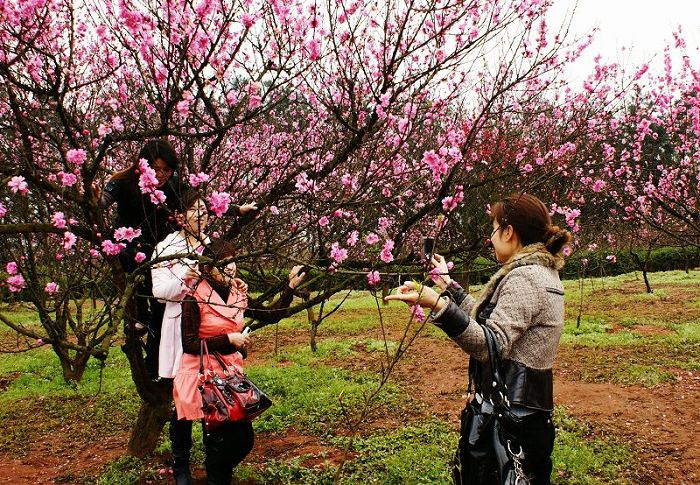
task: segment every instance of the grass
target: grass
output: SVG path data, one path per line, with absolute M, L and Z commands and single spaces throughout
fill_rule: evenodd
M 596 436 L 592 428 L 585 423 L 567 416 L 562 408 L 558 407 L 555 411 L 554 421 L 557 428 L 556 442 L 553 457 L 553 469 L 552 480 L 554 484 L 585 485 L 612 483 L 623 485 L 627 482 L 621 478 L 625 467 L 632 459 L 634 455 L 630 447 L 613 438 L 600 436 Z
M 282 436 L 291 428 L 318 441 L 319 453 L 241 466 L 236 476 L 251 483 L 331 483 L 338 470 L 338 451 L 348 458 L 342 470 L 343 483 L 449 483 L 449 463 L 458 437 L 454 427 L 425 412 L 404 389 L 393 383 L 386 385 L 377 400 L 384 405 L 353 440 L 347 439 L 343 407 L 356 412 L 367 395 L 378 387 L 378 373 L 350 370 L 357 356 L 381 358 L 384 352 L 375 297 L 367 292 L 355 292 L 319 327 L 318 352 L 313 354 L 306 345 L 283 346 L 277 356 L 263 355 L 258 364 L 247 368 L 252 379 L 271 396 L 274 406 L 254 422 L 260 439 Z M 575 326 L 579 300 L 578 281 L 565 281 L 567 316 L 561 342 L 563 359 L 572 356 L 570 377 L 587 381 L 653 387 L 674 381 L 677 371 L 700 371 L 700 298 L 692 295 L 700 283 L 700 271 L 650 274 L 655 293 L 645 294 L 642 281 L 631 274 L 584 282 L 584 311 L 580 326 Z M 108 435 L 127 435 L 140 405 L 132 384 L 127 360 L 118 348 L 112 349 L 103 369 L 97 360 L 91 360 L 80 384 L 65 384 L 57 358 L 48 346 L 27 352 L 0 355 L 0 425 L 5 431 L 0 436 L 0 448 L 11 456 L 23 456 L 30 452 L 25 444 L 39 442 L 46 436 L 68 436 L 77 442 L 93 442 L 95 430 Z M 556 484 L 624 483 L 625 469 L 636 459 L 630 447 L 598 432 L 592 426 L 567 416 L 563 409 L 557 409 L 555 420 L 558 426 L 553 478 Z M 126 484 L 141 480 L 163 481 L 159 471 L 170 447 L 165 432 L 159 447 L 149 460 L 121 457 L 105 466 L 99 477 L 72 477 L 70 483 Z M 394 303 L 379 306 L 391 339 L 387 344 L 392 352 L 409 319 L 405 305 Z M 305 312 L 279 323 L 279 329 L 298 336 L 309 328 Z M 201 427 L 194 425 L 194 463 L 202 464 Z M 21 307 L 12 316 L 30 325 L 36 320 L 32 311 Z M 441 331 L 428 324 L 420 335 L 445 338 Z M 270 338 L 275 327 L 262 328 L 260 338 Z M 399 426 L 382 424 L 384 416 L 403 423 Z M 343 297 L 338 294 L 330 303 L 338 303 Z M 658 331 L 642 332 L 640 326 Z

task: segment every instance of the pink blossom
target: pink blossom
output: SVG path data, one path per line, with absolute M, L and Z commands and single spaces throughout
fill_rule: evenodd
M 348 257 L 348 253 L 347 249 L 341 247 L 338 242 L 334 242 L 331 247 L 331 257 L 335 263 L 340 264 Z
M 562 251 L 563 255 L 568 257 L 569 256 L 571 255 L 572 251 L 571 247 L 569 246 L 565 246 Z
M 101 253 L 96 249 L 95 248 L 91 248 L 89 251 L 90 254 L 92 258 L 97 259 L 98 259 L 101 257 Z
M 61 171 L 62 172 L 58 172 L 57 176 L 61 183 L 64 187 L 70 187 L 74 185 L 77 181 L 77 176 L 72 173 L 68 173 Z
M 227 212 L 228 212 L 231 201 L 231 197 L 229 193 L 223 192 L 213 192 L 207 199 L 208 204 L 211 211 L 215 213 L 217 217 L 221 217 Z
M 63 248 L 66 250 L 71 250 L 76 242 L 77 241 L 77 237 L 72 232 L 66 231 L 63 235 Z
M 59 285 L 55 282 L 50 282 L 45 285 L 44 291 L 49 295 L 54 295 L 58 293 L 59 289 Z
M 410 306 L 411 317 L 419 321 L 424 321 L 426 318 L 425 312 L 421 306 L 417 304 L 415 304 Z
M 606 256 L 606 261 L 607 259 L 610 263 L 615 264 L 617 261 L 616 256 L 612 254 Z
M 247 13 L 243 13 L 241 17 L 241 21 L 242 21 L 245 28 L 247 29 L 251 27 L 254 23 L 255 22 L 255 18 L 251 14 Z
M 119 116 L 115 116 L 112 120 L 112 128 L 116 131 L 121 132 L 124 130 L 124 126 L 122 118 Z
M 67 224 L 63 212 L 56 212 L 52 215 L 51 219 L 52 225 L 58 229 L 65 229 L 67 228 Z
M 601 191 L 603 188 L 605 184 L 602 180 L 598 179 L 593 183 L 592 190 L 597 193 Z
M 106 136 L 112 132 L 112 128 L 109 125 L 101 124 L 98 127 L 98 134 L 102 137 Z
M 7 263 L 6 267 L 6 271 L 9 275 L 13 275 L 17 274 L 18 270 L 18 266 L 16 262 L 12 261 Z
M 142 252 L 137 252 L 135 256 L 134 257 L 134 261 L 138 264 L 142 263 L 146 258 L 146 255 Z
M 378 235 L 374 233 L 369 233 L 366 237 L 366 243 L 370 245 L 372 245 L 378 242 L 380 239 Z
M 444 160 L 437 154 L 432 150 L 424 152 L 422 161 L 429 167 L 433 174 L 435 180 L 439 180 L 441 176 L 447 173 L 448 167 Z
M 41 338 L 37 338 L 35 341 L 36 345 L 41 346 L 45 344 L 44 340 Z
M 319 226 L 324 227 L 326 227 L 329 223 L 329 218 L 326 216 L 322 216 L 318 221 Z
M 382 251 L 380 253 L 380 258 L 383 262 L 388 263 L 392 262 L 394 258 L 392 252 L 394 248 L 394 240 L 386 240 L 383 247 Z
M 110 256 L 114 256 L 118 254 L 122 249 L 127 246 L 123 243 L 119 243 L 115 244 L 112 240 L 106 240 L 101 243 L 102 250 L 106 255 Z
M 321 48 L 321 40 L 313 38 L 306 42 L 306 47 L 309 57 L 310 61 L 315 61 L 320 58 Z
M 337 218 L 343 217 L 343 211 L 339 209 L 337 209 L 333 212 L 333 216 Z
M 149 195 L 152 203 L 157 205 L 165 202 L 166 197 L 163 192 L 157 189 L 158 183 L 159 183 L 154 170 L 150 167 L 145 159 L 140 159 L 139 162 L 139 183 L 138 183 L 142 193 Z
M 6 281 L 8 285 L 8 289 L 12 292 L 20 292 L 24 287 L 25 289 L 26 284 L 25 280 L 22 275 L 16 274 L 8 277 Z
M 20 193 L 21 195 L 25 195 L 29 192 L 26 180 L 23 176 L 13 176 L 7 185 L 13 193 Z
M 253 110 L 260 106 L 262 104 L 262 100 L 261 96 L 257 95 L 250 95 L 248 101 L 248 108 L 249 110 Z
M 210 180 L 210 176 L 206 173 L 200 172 L 201 173 L 194 174 L 190 174 L 188 178 L 190 186 L 194 188 L 201 184 Z
M 529 173 L 533 171 L 533 168 L 531 164 L 527 163 L 522 167 L 521 171 L 525 174 Z
M 4 204 L 0 203 L 0 219 L 4 218 L 7 213 L 7 210 Z
M 238 102 L 238 98 L 236 93 L 232 91 L 226 95 L 226 102 L 228 106 L 233 106 L 237 104 Z
M 380 274 L 379 272 L 375 270 L 376 271 L 371 271 L 367 273 L 367 277 L 368 285 L 371 286 L 375 286 L 379 284 L 381 280 Z
M 131 243 L 133 240 L 141 235 L 141 229 L 139 228 L 135 229 L 130 227 L 120 227 L 114 231 L 114 237 L 117 241 L 121 241 L 125 240 Z
M 87 156 L 85 151 L 81 149 L 71 149 L 66 153 L 66 157 L 69 162 L 79 166 L 85 162 Z
M 279 215 L 279 211 L 278 207 L 274 206 L 270 206 L 269 209 L 270 213 L 276 216 L 277 215 Z
M 355 246 L 358 241 L 359 237 L 359 232 L 355 230 L 351 232 L 346 241 L 346 244 L 351 247 Z
M 384 232 L 386 231 L 390 224 L 390 220 L 386 217 L 379 217 L 377 226 L 380 233 Z

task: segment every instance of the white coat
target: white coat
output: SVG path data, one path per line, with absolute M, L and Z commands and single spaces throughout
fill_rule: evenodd
M 197 261 L 187 258 L 165 261 L 152 266 L 151 271 L 154 297 L 165 304 L 159 348 L 158 375 L 163 378 L 174 378 L 180 365 L 182 355 L 181 308 L 181 302 L 191 291 L 191 286 L 195 281 L 185 281 L 184 277 L 190 267 L 195 267 Z M 187 240 L 178 232 L 170 234 L 157 245 L 153 253 L 152 259 L 178 254 L 194 252 L 192 248 L 188 246 Z M 204 246 L 202 246 L 194 251 L 200 253 Z M 205 236 L 205 245 L 210 241 Z

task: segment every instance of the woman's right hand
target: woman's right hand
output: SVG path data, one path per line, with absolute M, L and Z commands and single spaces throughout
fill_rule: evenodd
M 228 338 L 230 343 L 238 349 L 243 349 L 247 347 L 250 342 L 249 337 L 239 332 L 228 333 Z
M 435 283 L 440 289 L 444 291 L 451 283 L 452 281 L 449 275 L 449 270 L 445 258 L 438 254 L 436 252 L 431 260 L 431 263 L 435 269 L 435 277 L 436 275 Z
M 196 269 L 191 266 L 189 266 L 183 277 L 183 280 L 186 284 L 191 285 L 191 284 L 199 279 L 201 275 L 200 274 Z

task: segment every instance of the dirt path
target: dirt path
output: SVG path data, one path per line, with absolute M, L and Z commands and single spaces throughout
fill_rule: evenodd
M 676 371 L 676 382 L 650 389 L 637 386 L 623 387 L 607 383 L 597 384 L 568 380 L 555 371 L 555 402 L 566 407 L 568 414 L 589 423 L 603 433 L 619 437 L 629 444 L 639 457 L 639 463 L 624 472 L 635 484 L 695 484 L 700 483 L 700 395 L 700 373 Z M 409 357 L 396 368 L 395 379 L 410 389 L 410 394 L 429 405 L 434 414 L 452 423 L 457 423 L 459 411 L 464 404 L 467 369 L 465 354 L 455 346 L 443 341 L 419 339 L 409 352 Z M 590 352 L 588 348 L 579 352 Z
M 700 484 L 700 474 L 698 470 L 700 447 L 700 374 L 675 370 L 676 382 L 651 389 L 633 386 L 623 387 L 605 383 L 586 383 L 572 380 L 565 370 L 555 369 L 555 401 L 567 408 L 567 413 L 590 424 L 597 434 L 617 436 L 629 443 L 640 459 L 624 473 L 635 484 Z M 468 364 L 466 355 L 450 341 L 423 336 L 418 338 L 394 370 L 391 379 L 404 387 L 421 405 L 414 412 L 421 415 L 432 414 L 457 428 L 459 412 L 465 402 Z M 99 474 L 105 464 L 124 454 L 126 435 L 117 434 L 100 441 L 100 445 L 68 442 L 63 434 L 53 430 L 39 440 L 29 444 L 25 455 L 20 458 L 0 452 L 0 483 L 24 484 L 37 483 L 75 483 L 71 479 Z M 327 449 L 315 438 L 290 430 L 286 436 L 261 436 L 248 461 L 260 464 L 271 458 L 285 460 L 303 453 L 325 451 L 330 462 L 337 462 L 345 454 L 339 449 Z M 357 345 L 358 356 L 351 359 L 328 363 L 355 369 L 369 370 L 378 369 L 380 354 L 367 352 Z M 265 360 L 272 350 L 270 343 L 260 339 L 250 363 Z M 296 333 L 281 335 L 280 343 L 282 348 L 305 343 L 305 336 Z M 570 347 L 562 350 L 567 361 L 575 361 L 579 352 L 590 352 L 590 349 L 575 349 Z M 195 475 L 201 482 L 204 472 L 196 469 Z M 370 334 L 355 336 L 361 338 L 378 338 Z

